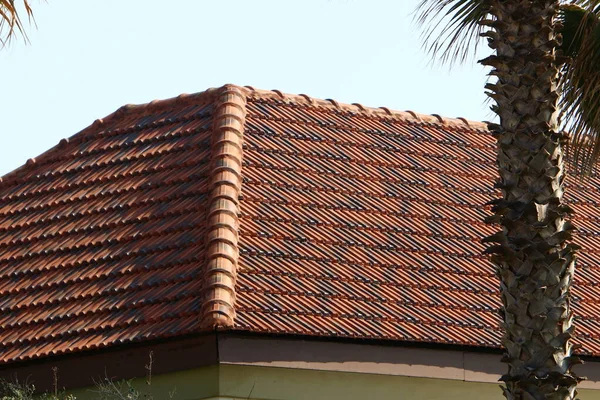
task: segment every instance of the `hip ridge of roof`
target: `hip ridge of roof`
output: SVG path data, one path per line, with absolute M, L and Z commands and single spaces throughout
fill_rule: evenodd
M 210 162 L 211 166 L 207 222 L 207 232 L 206 245 L 207 251 L 200 323 L 202 328 L 233 328 L 235 315 L 235 286 L 236 272 L 239 255 L 238 243 L 239 211 L 239 199 L 242 182 L 241 178 L 243 137 L 246 109 L 246 97 L 243 91 L 232 85 L 227 85 L 219 89 L 214 106 L 213 127 Z

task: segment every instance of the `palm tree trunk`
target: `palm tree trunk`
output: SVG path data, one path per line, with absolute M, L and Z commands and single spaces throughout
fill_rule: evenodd
M 503 307 L 501 311 L 505 332 L 503 343 L 505 350 L 503 361 L 508 364 L 508 373 L 501 378 L 505 383 L 504 394 L 510 400 L 575 399 L 578 379 L 570 368 L 580 360 L 571 355 L 573 348 L 570 339 L 574 329 L 570 293 L 575 261 L 574 246 L 568 244 L 573 228 L 565 218 L 571 210 L 563 204 L 564 163 L 563 158 L 564 138 L 558 130 L 557 112 L 559 65 L 555 52 L 558 42 L 556 20 L 558 1 L 542 0 L 489 0 L 491 19 L 482 23 L 492 29 L 485 35 L 496 54 L 481 61 L 485 65 L 492 67 L 491 75 L 497 77 L 497 82 L 488 84 L 489 96 L 496 102 L 492 109 L 500 116 L 500 123 L 488 125 L 497 140 L 497 164 L 500 178 L 497 184 L 504 196 L 493 203 L 494 214 L 487 222 L 500 224 L 501 230 L 484 241 L 497 243 L 489 248 L 500 284 Z

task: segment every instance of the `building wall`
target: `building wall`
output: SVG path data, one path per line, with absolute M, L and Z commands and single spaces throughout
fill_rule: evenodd
M 312 340 L 302 340 L 219 333 L 218 337 L 212 334 L 169 342 L 154 343 L 150 346 L 126 347 L 120 350 L 98 352 L 94 354 L 73 356 L 62 360 L 50 360 L 31 369 L 20 369 L 20 378 L 30 377 L 42 391 L 52 387 L 41 385 L 52 378 L 51 367 L 59 368 L 59 386 L 75 387 L 88 386 L 106 376 L 132 377 L 143 376 L 150 361 L 149 350 L 153 355 L 152 393 L 155 400 L 250 399 L 260 400 L 341 399 L 347 400 L 410 399 L 434 400 L 439 399 L 504 399 L 497 380 L 507 367 L 500 362 L 500 354 L 462 350 L 439 349 L 377 344 L 365 344 Z M 600 362 L 592 360 L 585 365 L 577 367 L 577 373 L 590 378 L 581 385 L 580 399 L 600 399 Z M 97 396 L 92 389 L 70 390 L 80 400 L 94 400 Z M 148 393 L 146 379 L 141 378 L 131 381 L 143 393 Z
M 429 400 L 504 399 L 502 392 L 497 384 L 489 383 L 469 382 L 447 379 L 438 379 L 331 371 L 233 365 L 221 365 L 152 377 L 152 392 L 156 400 L 170 399 L 169 393 L 174 391 L 173 400 L 236 400 L 240 399 L 269 400 L 328 400 L 337 399 L 350 400 L 425 399 Z M 600 390 L 581 389 L 579 397 L 583 400 L 600 399 Z M 75 391 L 78 400 L 94 400 L 93 393 L 88 390 Z M 144 389 L 145 379 L 139 379 L 134 382 L 137 387 Z
M 346 400 L 383 399 L 413 399 L 444 400 L 472 398 L 483 399 L 504 399 L 497 385 L 437 379 L 432 379 L 372 374 L 349 373 L 326 371 L 296 370 L 280 368 L 234 366 L 222 366 L 220 373 L 220 395 L 232 397 L 276 400 L 309 400 L 342 399 Z
M 219 395 L 219 366 L 210 366 L 178 372 L 152 376 L 151 381 L 151 386 L 146 385 L 146 378 L 131 379 L 132 385 L 142 393 L 151 393 L 155 400 L 167 400 L 171 399 L 178 400 L 184 399 L 191 400 L 196 400 L 214 398 Z M 77 400 L 95 400 L 99 397 L 94 393 L 97 389 L 94 387 L 66 391 L 70 393 L 76 396 Z

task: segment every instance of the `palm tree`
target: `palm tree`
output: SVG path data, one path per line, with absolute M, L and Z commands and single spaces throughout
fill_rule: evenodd
M 565 178 L 565 148 L 573 165 L 581 172 L 589 173 L 600 152 L 600 0 L 582 0 L 567 4 L 557 0 L 421 0 L 418 10 L 418 21 L 428 26 L 424 35 L 425 47 L 444 62 L 464 61 L 473 53 L 482 37 L 494 53 L 479 62 L 491 69 L 489 82 L 485 87 L 499 122 L 487 124 L 497 143 L 496 159 L 499 178 L 495 186 L 503 192 L 501 198 L 492 202 L 493 215 L 486 221 L 498 225 L 500 231 L 482 241 L 491 244 L 488 248 L 500 285 L 504 353 L 502 361 L 508 364 L 508 373 L 502 376 L 504 394 L 509 400 L 575 399 L 578 379 L 571 367 L 581 362 L 572 352 L 575 346 L 571 343 L 574 328 L 570 294 L 575 262 L 575 246 L 569 243 L 574 229 L 568 219 L 571 209 L 563 203 L 563 186 Z M 566 126 L 570 135 L 561 133 Z
M 0 0 L 0 47 L 4 47 L 17 34 L 21 34 L 26 41 L 28 39 L 18 10 L 14 0 Z M 22 0 L 24 10 L 30 20 L 34 17 L 28 0 Z

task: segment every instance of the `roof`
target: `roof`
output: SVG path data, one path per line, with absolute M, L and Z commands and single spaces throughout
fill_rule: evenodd
M 482 123 L 373 108 L 231 85 L 138 106 L 125 106 L 2 178 L 0 189 L 0 364 L 220 329 L 251 332 L 449 344 L 497 348 L 500 342 L 498 286 L 479 239 L 492 232 L 482 221 L 489 211 L 484 204 L 495 196 L 494 141 Z M 600 254 L 600 179 L 595 177 L 583 184 L 571 179 L 567 194 L 580 230 L 576 240 L 582 247 L 573 292 L 581 353 L 600 357 L 600 267 L 592 260 Z

